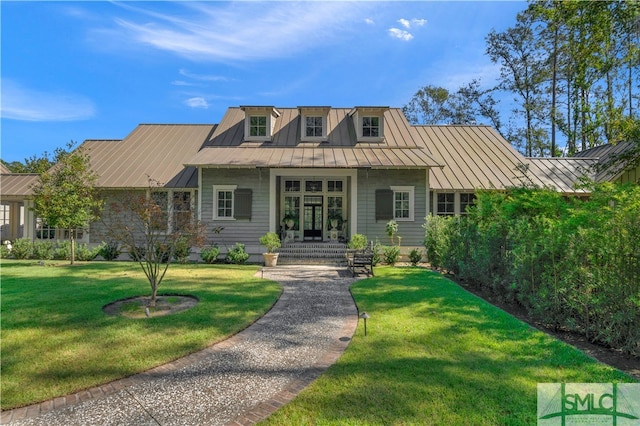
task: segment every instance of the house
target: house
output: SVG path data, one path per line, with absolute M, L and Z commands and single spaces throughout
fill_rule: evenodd
M 168 209 L 166 229 L 172 229 L 179 215 L 195 212 L 210 230 L 209 240 L 244 243 L 248 252 L 255 256 L 262 252 L 257 238 L 269 230 L 280 233 L 286 243 L 305 242 L 321 243 L 346 241 L 357 232 L 387 244 L 386 222 L 396 219 L 404 248 L 423 246 L 424 220 L 428 214 L 464 214 L 466 206 L 472 203 L 476 189 L 502 189 L 523 183 L 553 187 L 566 194 L 585 193 L 573 185 L 584 175 L 593 176 L 592 167 L 602 155 L 556 159 L 524 158 L 493 129 L 483 125 L 414 126 L 407 121 L 400 109 L 383 106 L 359 106 L 348 108 L 313 106 L 282 108 L 271 106 L 240 106 L 229 108 L 218 124 L 141 124 L 122 140 L 88 140 L 81 145 L 89 151 L 92 167 L 99 177 L 97 184 L 107 200 L 116 199 L 125 191 L 148 191 L 150 178 L 162 187 L 159 201 Z M 63 238 L 65 231 L 49 229 L 30 211 L 29 188 L 38 176 L 3 174 L 1 200 L 4 209 L 3 238 Z M 100 222 L 78 235 L 80 242 L 100 243 L 106 224 Z M 225 228 L 222 235 L 212 231 L 217 227 Z M 637 171 L 627 179 L 637 179 Z

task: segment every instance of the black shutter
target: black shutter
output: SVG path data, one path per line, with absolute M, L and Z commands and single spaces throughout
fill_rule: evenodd
M 393 198 L 393 190 L 389 189 L 377 189 L 375 199 L 375 220 L 383 220 L 387 221 L 393 219 L 393 209 L 394 205 Z
M 244 219 L 249 220 L 251 219 L 252 203 L 252 189 L 236 189 L 234 193 L 234 215 L 235 219 Z

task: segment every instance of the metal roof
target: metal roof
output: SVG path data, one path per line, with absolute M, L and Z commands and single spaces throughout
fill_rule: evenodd
M 276 120 L 272 138 L 261 142 L 244 141 L 244 124 L 245 112 L 240 108 L 229 108 L 210 140 L 203 149 L 184 164 L 191 166 L 216 167 L 259 167 L 366 168 L 417 168 L 438 167 L 440 164 L 432 158 L 422 145 L 416 144 L 411 127 L 397 107 L 384 111 L 384 142 L 358 142 L 352 118 L 349 114 L 352 108 L 332 108 L 327 113 L 327 140 L 311 142 L 302 141 L 299 108 L 277 108 L 281 115 Z
M 10 173 L 6 174 L 4 173 L 0 175 L 0 197 L 24 196 L 33 195 L 32 187 L 38 180 L 40 174 L 22 173 Z
M 626 141 L 615 144 L 607 144 L 599 146 L 576 153 L 573 158 L 596 158 L 598 163 L 594 168 L 594 181 L 599 182 L 617 179 L 630 165 L 637 161 L 640 150 L 637 144 Z
M 576 158 L 554 157 L 552 158 L 526 158 L 526 162 L 528 166 L 527 175 L 532 183 L 542 186 L 552 188 L 560 192 L 568 194 L 575 193 L 577 194 L 590 192 L 583 188 L 577 188 L 583 177 L 593 178 L 592 166 L 596 163 L 597 160 L 586 158 Z
M 196 154 L 201 147 L 207 142 L 215 129 L 215 125 L 173 124 L 141 124 L 123 140 L 87 140 L 81 146 L 88 150 L 92 167 L 99 177 L 96 186 L 104 188 L 122 188 L 149 187 L 149 178 L 164 187 L 187 188 L 197 188 L 197 170 L 193 167 L 184 167 L 184 163 Z

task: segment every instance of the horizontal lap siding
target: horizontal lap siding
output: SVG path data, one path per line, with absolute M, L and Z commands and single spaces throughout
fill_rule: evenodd
M 423 226 L 426 215 L 426 177 L 426 170 L 359 170 L 358 175 L 358 233 L 363 234 L 371 241 L 379 240 L 382 245 L 390 245 L 390 240 L 386 232 L 386 220 L 375 221 L 375 189 L 388 189 L 392 186 L 414 186 L 414 221 L 398 221 L 398 235 L 402 237 L 402 246 L 422 246 L 424 239 L 424 230 Z
M 205 168 L 202 172 L 202 183 L 201 188 L 202 194 L 201 219 L 207 230 L 207 244 L 217 243 L 226 252 L 226 246 L 230 247 L 237 242 L 243 243 L 247 252 L 251 254 L 261 254 L 265 249 L 259 245 L 258 238 L 269 230 L 269 170 L 251 169 L 209 169 Z M 252 211 L 250 220 L 213 220 L 214 198 L 213 185 L 237 185 L 238 189 L 247 188 L 252 190 Z M 213 229 L 219 226 L 224 228 L 220 234 L 214 234 Z

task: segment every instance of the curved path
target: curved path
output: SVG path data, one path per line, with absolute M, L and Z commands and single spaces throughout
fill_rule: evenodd
M 202 351 L 143 373 L 71 395 L 2 413 L 2 424 L 23 425 L 202 425 L 251 424 L 264 418 L 289 401 L 338 359 L 348 344 L 357 326 L 357 311 L 348 287 L 355 281 L 346 270 L 333 267 L 296 267 L 265 268 L 262 273 L 264 278 L 280 282 L 285 287 L 282 296 L 267 314 L 245 330 L 224 341 Z

